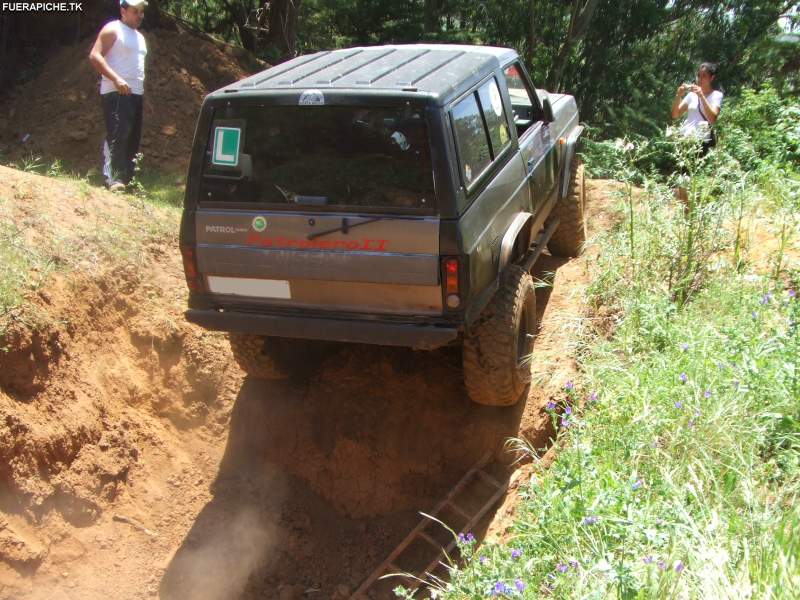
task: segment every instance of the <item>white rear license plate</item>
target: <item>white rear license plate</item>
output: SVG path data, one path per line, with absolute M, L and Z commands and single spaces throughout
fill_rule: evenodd
M 207 276 L 209 290 L 214 293 L 264 298 L 287 299 L 291 299 L 291 289 L 288 281 L 284 280 L 279 280 L 244 278 L 225 277 L 217 276 Z

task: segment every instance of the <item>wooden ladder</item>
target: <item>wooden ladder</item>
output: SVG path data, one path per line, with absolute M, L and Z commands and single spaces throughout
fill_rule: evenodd
M 443 576 L 447 573 L 440 561 L 455 548 L 457 540 L 448 532 L 426 516 L 416 526 L 369 576 L 353 594 L 349 600 L 365 600 L 369 598 L 389 598 L 394 596 L 389 592 L 395 585 L 389 586 L 383 576 L 391 574 L 403 574 L 403 582 L 405 589 L 417 589 L 427 577 L 438 570 Z M 508 484 L 499 482 L 484 470 L 493 455 L 490 451 L 468 471 L 448 494 L 435 506 L 430 515 L 456 529 L 453 524 L 447 522 L 448 518 L 459 518 L 464 524 L 456 530 L 463 534 L 470 532 L 486 514 L 506 493 Z M 413 547 L 417 549 L 412 565 L 403 566 L 405 551 Z M 424 530 L 432 524 L 437 527 L 437 533 L 429 533 Z M 447 537 L 441 540 L 443 532 Z

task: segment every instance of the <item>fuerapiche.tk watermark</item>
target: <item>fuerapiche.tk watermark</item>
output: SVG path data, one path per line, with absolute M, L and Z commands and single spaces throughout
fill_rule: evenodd
M 42 12 L 83 12 L 82 2 L 4 2 L 0 4 L 2 8 L 1 12 L 17 12 L 21 13 Z

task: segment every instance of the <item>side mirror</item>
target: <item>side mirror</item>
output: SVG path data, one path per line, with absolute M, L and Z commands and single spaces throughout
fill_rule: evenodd
M 555 120 L 552 107 L 549 97 L 545 97 L 542 101 L 542 104 L 544 120 L 547 123 L 551 123 Z

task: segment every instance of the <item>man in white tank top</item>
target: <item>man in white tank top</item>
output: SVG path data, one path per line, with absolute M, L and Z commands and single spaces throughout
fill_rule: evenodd
M 142 126 L 145 61 L 147 50 L 145 38 L 138 30 L 144 17 L 145 0 L 120 0 L 120 19 L 107 23 L 100 32 L 89 56 L 90 63 L 101 75 L 100 92 L 107 133 L 103 149 L 103 170 L 106 186 L 113 191 L 122 191 L 133 177 L 134 159 L 139 150 Z

